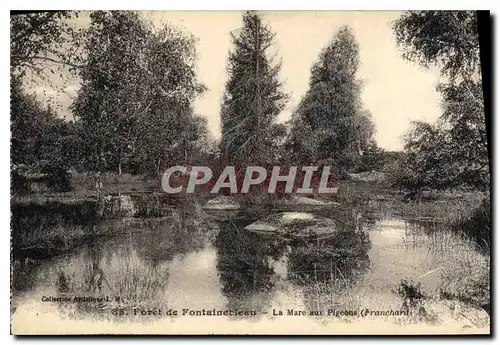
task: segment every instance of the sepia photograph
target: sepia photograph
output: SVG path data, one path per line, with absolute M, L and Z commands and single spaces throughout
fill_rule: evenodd
M 10 15 L 10 327 L 12 335 L 491 335 L 491 193 L 488 100 L 490 21 L 490 11 L 452 10 L 364 11 L 180 11 L 85 10 L 79 11 L 12 11 Z

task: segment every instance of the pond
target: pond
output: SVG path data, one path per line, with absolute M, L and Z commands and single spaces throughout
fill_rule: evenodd
M 262 236 L 244 229 L 249 224 L 279 211 L 270 209 L 248 209 L 230 212 L 223 217 L 204 212 L 199 206 L 176 210 L 168 217 L 155 218 L 143 223 L 141 219 L 119 219 L 110 221 L 130 224 L 129 231 L 111 238 L 96 240 L 57 257 L 44 260 L 16 259 L 13 264 L 12 319 L 20 322 L 35 309 L 58 314 L 61 319 L 107 321 L 125 325 L 130 322 L 144 324 L 190 317 L 191 328 L 211 324 L 214 320 L 239 321 L 270 327 L 269 321 L 277 324 L 277 333 L 287 317 L 301 318 L 299 325 L 307 323 L 311 332 L 329 332 L 329 325 L 352 324 L 368 319 L 382 319 L 390 325 L 417 323 L 407 296 L 398 295 L 398 288 L 403 280 L 420 283 L 430 295 L 438 293 L 443 284 L 441 268 L 444 258 L 431 227 L 412 223 L 399 218 L 369 216 L 360 210 L 337 207 L 323 208 L 309 212 L 335 220 L 339 230 L 333 238 L 323 239 L 291 240 L 278 237 Z

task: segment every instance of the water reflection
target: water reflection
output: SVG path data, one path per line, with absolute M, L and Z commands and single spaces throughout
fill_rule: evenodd
M 266 237 L 242 229 L 247 225 L 255 221 L 257 217 L 239 217 L 226 221 L 220 222 L 220 230 L 216 240 L 218 260 L 217 267 L 223 292 L 228 300 L 228 307 L 256 305 L 263 310 L 270 309 L 274 297 L 284 289 L 294 286 L 301 291 L 307 307 L 313 299 L 317 303 L 318 298 L 329 297 L 331 302 L 332 290 L 346 289 L 369 268 L 368 252 L 370 245 L 368 234 L 358 224 L 359 218 L 356 213 L 348 212 L 344 214 L 335 214 L 338 224 L 338 231 L 334 236 L 327 239 L 300 239 L 291 240 L 280 237 Z
M 370 248 L 370 242 L 367 231 L 359 224 L 360 217 L 354 212 L 335 213 L 326 215 L 337 221 L 338 230 L 333 237 L 319 241 L 304 241 L 291 247 L 288 262 L 291 281 L 301 288 L 305 305 L 307 310 L 316 311 L 331 309 L 358 310 L 357 302 L 352 299 L 350 292 L 370 266 L 368 252 Z
M 232 309 L 251 308 L 255 310 L 268 310 L 271 304 L 273 289 L 277 281 L 276 273 L 269 259 L 280 257 L 284 250 L 284 245 L 276 240 L 271 240 L 260 237 L 243 229 L 248 223 L 248 219 L 241 221 L 233 219 L 220 222 L 220 229 L 215 242 L 217 253 L 217 268 L 223 294 L 228 299 L 227 308 Z
M 109 318 L 113 308 L 131 308 L 166 307 L 169 273 L 173 259 L 201 250 L 212 243 L 218 226 L 198 213 L 198 208 L 179 211 L 169 218 L 112 220 L 115 222 L 127 222 L 128 232 L 107 240 L 97 240 L 74 250 L 73 252 L 47 260 L 26 261 L 26 259 L 13 261 L 14 281 L 18 283 L 13 285 L 14 291 L 19 295 L 24 289 L 24 296 L 38 295 L 37 300 L 46 295 L 54 298 L 65 297 L 86 297 L 86 300 L 57 304 L 62 313 L 74 317 L 90 312 L 95 317 L 101 316 Z M 88 302 L 91 297 L 100 300 Z
M 325 240 L 312 242 L 305 242 L 292 246 L 288 258 L 290 277 L 294 282 L 300 285 L 306 285 L 312 283 L 342 280 L 344 281 L 353 280 L 364 272 L 369 266 L 368 250 L 370 246 L 368 235 L 364 232 L 356 232 L 348 228 L 341 228 L 337 234 L 333 237 Z
M 404 221 L 364 222 L 355 209 L 323 209 L 312 212 L 334 220 L 338 231 L 329 239 L 288 239 L 277 236 L 266 237 L 247 231 L 244 227 L 279 210 L 244 210 L 225 218 L 214 219 L 195 207 L 177 210 L 169 217 L 127 220 L 128 233 L 83 246 L 70 253 L 49 260 L 13 262 L 14 282 L 13 291 L 16 299 L 28 298 L 38 300 L 43 296 L 68 297 L 83 296 L 98 298 L 108 295 L 111 299 L 57 304 L 62 313 L 74 318 L 87 317 L 126 320 L 112 315 L 111 310 L 116 308 L 209 309 L 253 310 L 258 312 L 257 319 L 265 316 L 260 312 L 268 312 L 275 308 L 303 308 L 307 310 L 344 309 L 353 310 L 378 302 L 400 307 L 400 299 L 391 292 L 395 283 L 406 277 L 421 277 L 426 286 L 439 281 L 433 274 L 424 275 L 439 266 L 439 257 L 428 250 L 431 237 L 418 227 L 411 231 Z M 425 243 L 425 248 L 408 244 L 411 242 Z M 148 321 L 142 316 L 138 321 Z M 426 241 L 417 240 L 417 235 Z

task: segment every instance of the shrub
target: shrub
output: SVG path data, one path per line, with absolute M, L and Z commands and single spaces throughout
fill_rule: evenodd
M 482 202 L 471 214 L 465 217 L 461 217 L 451 223 L 451 229 L 454 231 L 463 233 L 479 245 L 483 251 L 489 252 L 491 241 L 491 209 L 490 198 L 486 197 Z

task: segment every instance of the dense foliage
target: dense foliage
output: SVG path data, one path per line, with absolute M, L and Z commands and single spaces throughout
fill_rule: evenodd
M 332 41 L 321 53 L 318 60 L 312 67 L 309 88 L 297 110 L 292 116 L 291 125 L 291 133 L 287 144 L 295 160 L 302 161 L 318 161 L 328 159 L 333 159 L 335 165 L 346 170 L 356 167 L 363 152 L 367 147 L 374 132 L 374 126 L 370 118 L 370 114 L 364 109 L 361 100 L 361 83 L 356 76 L 359 65 L 359 48 L 351 29 L 343 26 L 336 34 Z
M 227 70 L 228 78 L 221 108 L 221 124 L 222 130 L 221 153 L 228 162 L 241 164 L 249 162 L 256 163 L 272 162 L 279 158 L 279 144 L 286 134 L 285 127 L 275 122 L 277 116 L 284 107 L 287 96 L 281 90 L 281 84 L 278 78 L 280 63 L 274 63 L 270 57 L 274 36 L 268 25 L 264 24 L 261 16 L 253 12 L 246 12 L 243 17 L 243 26 L 237 33 L 231 33 L 233 48 L 229 55 Z
M 64 169 L 70 166 L 78 160 L 74 150 L 78 145 L 75 124 L 60 118 L 50 105 L 46 106 L 39 101 L 34 94 L 29 94 L 25 89 L 23 81 L 28 74 L 35 81 L 49 81 L 48 75 L 60 72 L 59 68 L 64 66 L 72 68 L 76 68 L 74 49 L 79 43 L 79 31 L 75 29 L 69 24 L 68 20 L 77 16 L 78 12 L 58 11 L 56 12 L 42 12 L 23 15 L 12 15 L 10 23 L 11 127 L 11 163 L 15 166 L 23 166 L 32 167 L 39 170 L 51 167 Z
M 66 121 L 57 117 L 55 113 L 50 109 L 45 109 L 35 97 L 24 92 L 21 85 L 21 81 L 17 78 L 13 78 L 11 82 L 11 160 L 13 164 L 18 165 L 22 164 L 41 168 L 44 164 L 51 163 L 49 164 L 68 167 L 77 158 L 74 150 L 76 146 L 75 128 L 74 124 Z
M 59 65 L 65 65 L 77 67 L 77 54 L 74 54 L 78 47 L 80 31 L 70 25 L 68 19 L 78 16 L 78 12 L 60 11 L 54 11 L 50 12 L 45 12 L 33 13 L 22 15 L 11 15 L 10 28 L 10 45 L 11 73 L 18 75 L 24 75 L 28 70 L 39 77 L 42 77 L 48 64 L 51 66 L 50 71 L 54 73 L 54 64 Z
M 400 171 L 397 183 L 403 189 L 417 194 L 424 189 L 437 189 L 470 188 L 484 190 L 489 188 L 489 167 L 486 129 L 479 60 L 479 48 L 476 13 L 472 11 L 409 11 L 396 21 L 394 28 L 396 38 L 405 58 L 425 66 L 435 65 L 439 68 L 445 81 L 437 85 L 442 97 L 442 114 L 436 124 L 414 123 L 413 129 L 407 133 L 405 143 L 406 159 L 401 162 Z
M 85 164 L 88 170 L 101 171 L 111 170 L 120 173 L 124 165 L 134 172 L 146 172 L 157 174 L 164 165 L 184 162 L 203 149 L 207 134 L 203 121 L 192 113 L 192 101 L 204 89 L 198 82 L 194 71 L 196 55 L 194 37 L 167 26 L 155 31 L 134 12 L 98 12 L 91 13 L 91 23 L 85 38 L 86 64 L 80 71 L 82 86 L 73 105 L 73 111 L 82 127 L 84 150 L 87 154 Z
M 205 89 L 198 81 L 195 73 L 196 53 L 196 39 L 191 35 L 168 25 L 157 27 L 140 17 L 139 13 L 128 11 L 95 11 L 90 14 L 90 25 L 83 29 L 75 29 L 73 18 L 78 17 L 78 12 L 60 11 L 11 16 L 11 128 L 12 162 L 16 168 L 21 165 L 35 171 L 72 168 L 83 171 L 105 171 L 141 173 L 156 175 L 167 164 L 199 163 L 213 157 L 215 145 L 209 134 L 205 117 L 193 113 L 193 101 Z M 68 75 L 70 71 L 79 77 L 81 86 L 71 108 L 75 121 L 70 122 L 64 119 L 52 108 L 39 102 L 34 95 L 28 94 L 26 85 L 40 80 L 51 85 L 56 75 Z
M 245 12 L 241 29 L 231 33 L 232 45 L 227 64 L 228 77 L 220 111 L 222 136 L 218 146 L 209 134 L 206 117 L 193 113 L 194 100 L 206 90 L 196 76 L 196 40 L 192 35 L 169 25 L 155 26 L 133 11 L 95 11 L 90 14 L 90 26 L 76 30 L 71 23 L 77 12 L 60 11 L 16 16 L 11 17 L 11 107 L 12 163 L 43 167 L 44 162 L 85 171 L 106 171 L 157 174 L 163 167 L 174 164 L 193 164 L 211 161 L 218 156 L 218 147 L 223 161 L 233 164 L 272 164 L 285 161 L 296 164 L 328 164 L 347 171 L 383 170 L 388 166 L 385 154 L 373 139 L 374 126 L 361 101 L 361 82 L 356 76 L 359 65 L 359 48 L 351 28 L 342 27 L 323 50 L 311 70 L 309 88 L 287 125 L 277 123 L 276 119 L 288 100 L 279 79 L 280 65 L 272 57 L 276 55 L 274 35 L 262 16 L 254 12 Z M 394 25 L 395 36 L 405 58 L 425 66 L 437 65 L 444 76 L 438 88 L 442 96 L 442 115 L 435 124 L 415 123 L 405 138 L 405 153 L 392 168 L 397 170 L 396 181 L 399 187 L 416 194 L 425 189 L 471 188 L 485 190 L 489 185 L 488 155 L 480 72 L 476 16 L 474 12 L 440 11 L 408 11 Z M 47 72 L 56 74 L 56 65 L 77 73 L 81 86 L 71 108 L 75 121 L 70 123 L 26 92 L 23 83 L 27 73 L 46 79 Z

